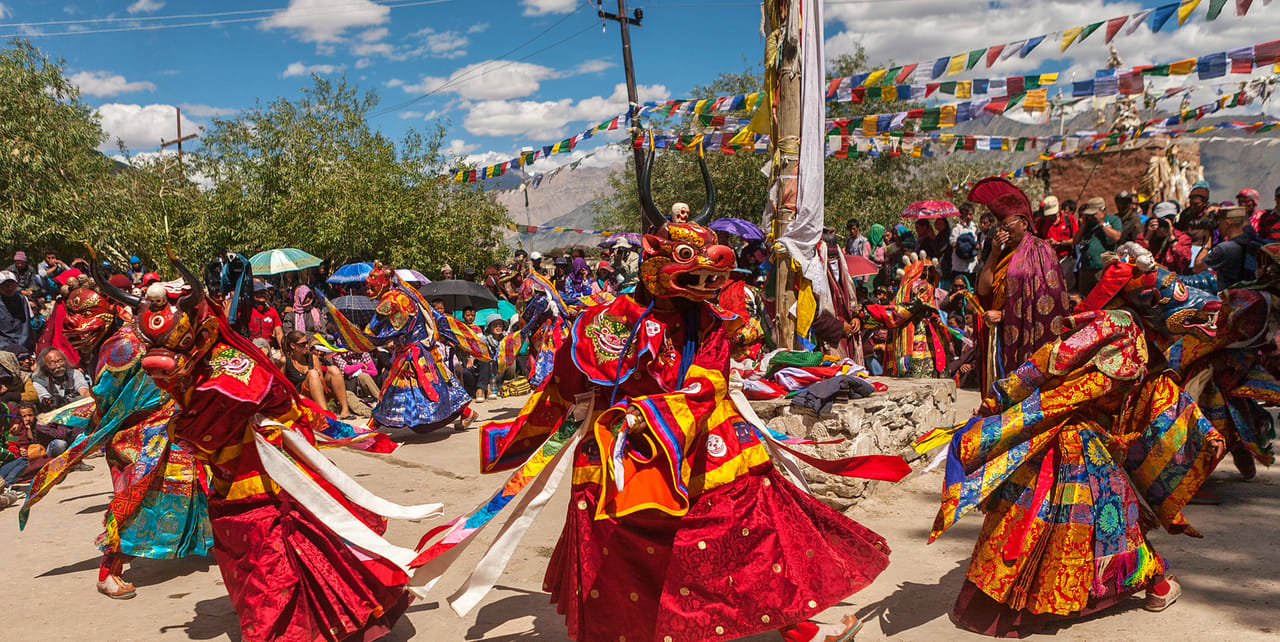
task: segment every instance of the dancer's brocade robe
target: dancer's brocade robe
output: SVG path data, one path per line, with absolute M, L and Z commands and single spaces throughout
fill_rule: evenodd
M 948 456 L 942 503 L 931 536 L 932 540 L 976 507 L 987 513 L 954 614 L 957 621 L 974 630 L 1000 636 L 1022 633 L 1042 621 L 1094 612 L 1148 587 L 1166 568 L 1165 560 L 1152 550 L 1139 519 L 1140 505 L 1150 506 L 1156 521 L 1170 532 L 1196 535 L 1180 512 L 1216 464 L 1208 442 L 1221 438 L 1168 372 L 1147 370 L 1147 344 L 1141 326 L 1124 310 L 1077 314 L 1066 319 L 1067 335 L 1037 350 L 1030 360 L 997 384 L 987 417 L 975 417 L 953 437 Z

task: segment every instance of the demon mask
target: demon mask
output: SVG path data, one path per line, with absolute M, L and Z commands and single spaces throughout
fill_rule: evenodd
M 689 223 L 668 223 L 655 234 L 645 234 L 642 241 L 644 253 L 641 268 L 641 280 L 646 290 L 655 297 L 674 297 L 700 301 L 713 300 L 724 286 L 736 263 L 732 248 L 717 244 L 715 232 L 701 225 Z
M 367 275 L 365 280 L 366 290 L 366 294 L 371 298 L 378 298 L 388 290 L 391 285 L 393 272 L 391 268 L 385 266 L 380 263 L 375 261 L 372 269 Z
M 83 354 L 93 353 L 112 330 L 117 319 L 116 308 L 107 297 L 90 287 L 79 287 L 71 291 L 65 302 L 66 315 L 63 321 L 63 331 L 70 344 Z

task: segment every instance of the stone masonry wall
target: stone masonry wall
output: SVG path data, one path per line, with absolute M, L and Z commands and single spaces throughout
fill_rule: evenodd
M 910 461 L 920 457 L 910 445 L 921 435 L 939 426 L 949 426 L 956 422 L 955 410 L 956 392 L 954 381 L 947 379 L 909 379 L 871 378 L 887 385 L 888 390 L 863 399 L 836 402 L 831 413 L 817 415 L 791 406 L 789 400 L 757 401 L 752 404 L 760 418 L 772 429 L 797 437 L 819 441 L 844 438 L 844 443 L 821 446 L 803 446 L 799 448 L 826 458 L 833 458 L 875 454 L 900 454 Z M 835 509 L 844 511 L 875 490 L 878 482 L 830 475 L 803 465 L 805 476 L 814 494 Z

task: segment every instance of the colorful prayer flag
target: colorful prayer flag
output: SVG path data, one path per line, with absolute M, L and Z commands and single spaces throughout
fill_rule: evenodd
M 1210 0 L 1210 3 L 1206 17 L 1206 21 L 1211 21 L 1216 19 L 1225 5 L 1227 0 Z
M 1128 36 L 1132 35 L 1143 23 L 1147 21 L 1148 17 L 1153 13 L 1153 9 L 1147 9 L 1131 15 L 1128 26 L 1125 29 L 1125 35 Z
M 1128 16 L 1123 16 L 1111 19 L 1107 23 L 1105 44 L 1110 44 L 1114 37 L 1128 20 Z
M 999 57 L 1006 47 L 1002 44 L 990 47 L 987 51 L 986 56 L 986 68 L 990 68 Z
M 1190 15 L 1199 4 L 1200 0 L 1184 0 L 1177 10 L 1178 21 L 1178 25 L 1181 26 L 1186 22 Z
M 1158 7 L 1152 11 L 1149 22 L 1152 32 L 1159 32 L 1160 30 L 1168 20 L 1178 9 L 1179 5 L 1175 2 Z
M 1019 52 L 1019 58 L 1025 58 L 1045 39 L 1046 35 L 1042 35 L 1029 39 Z
M 986 50 L 985 48 L 981 49 L 976 49 L 969 52 L 965 70 L 971 70 L 981 59 Z
M 1065 52 L 1068 47 L 1078 38 L 1083 31 L 1083 26 L 1068 28 L 1062 32 L 1062 38 L 1060 48 L 1060 52 Z
M 1082 42 L 1086 39 L 1104 23 L 1100 21 L 1091 24 L 1084 27 L 1077 40 L 1077 42 Z
M 946 72 L 947 75 L 952 75 L 964 71 L 964 67 L 966 60 L 966 54 L 956 54 L 950 58 Z

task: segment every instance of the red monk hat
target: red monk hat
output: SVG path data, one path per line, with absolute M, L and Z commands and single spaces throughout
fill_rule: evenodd
M 1001 177 L 989 177 L 978 182 L 971 189 L 967 198 L 970 202 L 986 205 L 997 219 L 1002 222 L 1012 216 L 1024 216 L 1029 222 L 1032 215 L 1031 203 L 1023 191 L 1006 179 Z

